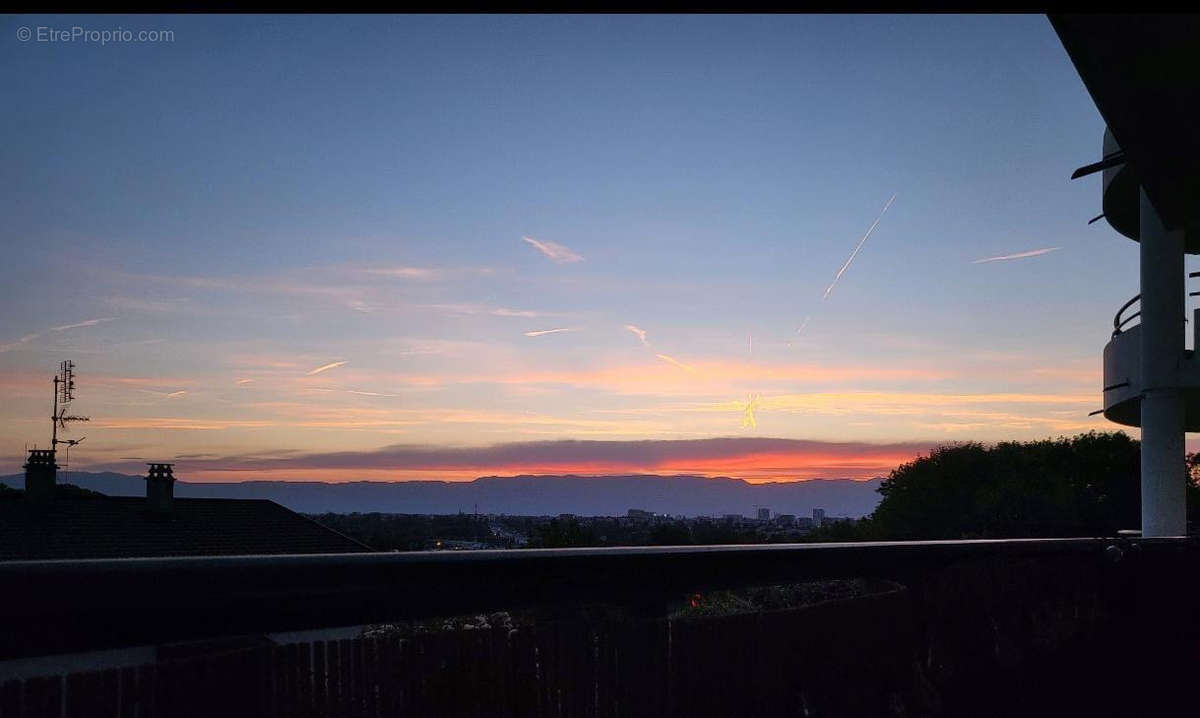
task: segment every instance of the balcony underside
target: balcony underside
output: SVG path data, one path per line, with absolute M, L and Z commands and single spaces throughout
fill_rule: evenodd
M 1103 414 L 1106 419 L 1125 426 L 1141 427 L 1141 398 L 1143 390 L 1141 383 L 1141 325 L 1135 325 L 1114 335 L 1105 347 L 1103 357 Z M 1193 351 L 1185 351 L 1180 360 L 1174 383 L 1183 397 L 1185 409 L 1185 430 L 1189 432 L 1200 432 L 1200 360 Z M 1194 315 L 1193 321 L 1200 323 L 1200 309 Z

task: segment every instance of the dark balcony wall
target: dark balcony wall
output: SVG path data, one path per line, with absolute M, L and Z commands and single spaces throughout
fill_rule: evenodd
M 342 716 L 959 716 L 1142 715 L 1156 700 L 1166 706 L 1185 696 L 1188 684 L 1183 674 L 1198 643 L 1196 621 L 1188 603 L 1194 582 L 1179 556 L 1112 561 L 1105 557 L 1049 556 L 966 561 L 897 582 L 875 581 L 869 595 L 787 610 L 703 618 L 550 619 L 516 627 L 261 647 L 143 667 L 0 684 L 0 716 L 121 715 L 158 716 L 318 715 Z

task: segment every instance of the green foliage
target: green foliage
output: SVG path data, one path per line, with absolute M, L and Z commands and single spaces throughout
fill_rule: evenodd
M 989 448 L 976 442 L 943 447 L 894 469 L 879 489 L 883 499 L 862 530 L 877 539 L 937 539 L 1113 535 L 1119 530 L 1140 526 L 1140 466 L 1139 443 L 1122 432 L 1091 432 L 1070 438 L 1025 442 L 1004 442 Z M 1200 477 L 1200 457 L 1188 456 L 1189 472 Z M 1189 481 L 1188 506 L 1196 505 L 1200 489 Z

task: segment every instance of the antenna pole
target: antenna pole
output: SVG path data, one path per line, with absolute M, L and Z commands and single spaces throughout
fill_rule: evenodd
M 52 424 L 52 450 L 56 448 L 57 442 L 58 414 L 59 383 L 61 379 L 56 374 L 53 380 L 54 390 L 54 396 L 53 409 L 51 418 Z
M 53 412 L 51 417 L 52 425 L 52 433 L 51 450 L 56 451 L 58 443 L 66 444 L 67 448 L 64 454 L 64 475 L 66 475 L 65 462 L 69 457 L 69 447 L 78 443 L 83 440 L 59 440 L 56 433 L 60 427 L 66 430 L 66 423 L 70 421 L 88 421 L 90 417 L 82 416 L 66 416 L 67 406 L 74 398 L 73 361 L 67 360 L 60 363 L 60 373 L 53 378 L 54 391 Z

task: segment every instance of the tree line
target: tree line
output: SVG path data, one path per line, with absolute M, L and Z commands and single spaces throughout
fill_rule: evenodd
M 990 446 L 975 442 L 944 446 L 895 468 L 877 490 L 883 497 L 874 512 L 862 521 L 825 527 L 811 535 L 812 540 L 911 540 L 1089 536 L 1115 535 L 1119 530 L 1140 528 L 1140 443 L 1122 432 L 1092 432 L 1073 437 L 1023 442 L 1003 442 Z M 1188 522 L 1200 504 L 1200 453 L 1186 456 Z

